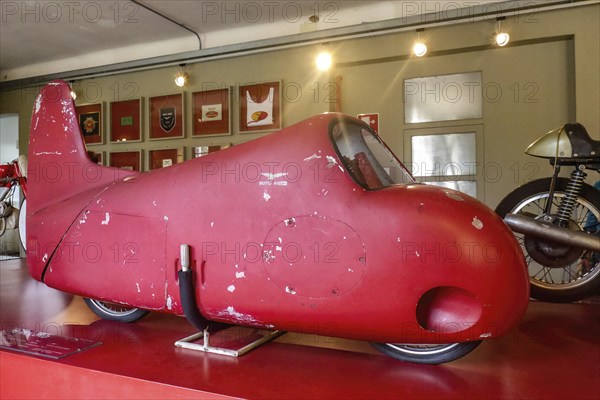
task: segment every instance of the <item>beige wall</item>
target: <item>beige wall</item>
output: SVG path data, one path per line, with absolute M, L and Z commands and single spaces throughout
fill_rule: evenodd
M 594 139 L 600 139 L 600 22 L 600 7 L 596 5 L 574 9 L 522 15 L 518 18 L 507 18 L 503 25 L 510 33 L 512 41 L 508 48 L 499 48 L 490 44 L 495 25 L 490 22 L 476 22 L 427 30 L 420 37 L 426 40 L 430 50 L 427 56 L 420 59 L 410 56 L 409 50 L 417 35 L 413 32 L 399 35 L 349 41 L 336 45 L 337 75 L 343 79 L 342 103 L 344 112 L 351 114 L 380 112 L 380 135 L 407 164 L 411 159 L 410 135 L 448 132 L 484 131 L 477 137 L 482 154 L 478 154 L 478 162 L 481 166 L 477 171 L 478 198 L 493 208 L 511 190 L 527 181 L 551 175 L 549 162 L 524 155 L 525 148 L 540 135 L 567 122 L 577 121 L 583 124 Z M 481 70 L 484 88 L 483 118 L 479 119 L 430 123 L 408 124 L 404 123 L 403 83 L 408 78 L 451 74 Z M 600 178 L 596 172 L 589 172 L 588 182 L 593 183 Z
M 97 152 L 124 151 L 142 149 L 146 150 L 153 149 L 186 147 L 187 159 L 191 154 L 191 146 L 237 143 L 241 143 L 258 137 L 265 134 L 239 134 L 237 126 L 238 118 L 238 101 L 236 96 L 239 85 L 269 81 L 282 81 L 283 123 L 287 126 L 328 110 L 324 90 L 316 90 L 326 86 L 328 75 L 324 73 L 318 73 L 312 68 L 317 47 L 306 47 L 187 65 L 186 70 L 190 77 L 190 84 L 183 89 L 174 85 L 174 78 L 180 70 L 179 66 L 168 67 L 132 73 L 101 77 L 74 82 L 73 86 L 77 94 L 76 105 L 103 102 L 105 135 L 104 145 L 94 145 L 88 146 L 90 150 Z M 233 88 L 232 102 L 233 116 L 233 136 L 216 136 L 203 138 L 191 137 L 192 121 L 192 92 L 229 87 Z M 148 141 L 149 133 L 148 120 L 148 101 L 150 97 L 184 92 L 185 123 L 186 139 Z M 140 97 L 143 99 L 142 134 L 145 139 L 142 143 L 108 143 L 106 139 L 107 135 L 108 113 L 110 102 Z M 3 93 L 0 113 L 15 112 L 19 114 L 21 127 L 21 152 L 26 152 L 32 107 L 40 87 L 19 90 Z
M 571 120 L 582 122 L 596 140 L 600 139 L 600 28 L 600 4 L 568 9 L 508 16 L 502 25 L 509 31 L 512 41 L 510 47 L 499 49 L 490 44 L 495 27 L 493 22 L 475 22 L 428 29 L 421 35 L 428 43 L 431 52 L 422 59 L 410 58 L 409 51 L 415 36 L 414 31 L 330 43 L 328 47 L 334 54 L 337 66 L 330 75 L 316 74 L 312 62 L 320 46 L 310 46 L 195 64 L 186 67 L 193 81 L 185 90 L 186 139 L 158 141 L 135 144 L 108 144 L 93 147 L 93 151 L 187 147 L 187 159 L 193 145 L 239 143 L 254 139 L 260 134 L 238 134 L 237 102 L 233 103 L 233 136 L 191 139 L 191 93 L 198 90 L 241 85 L 251 82 L 282 80 L 284 88 L 283 121 L 286 126 L 318 113 L 334 109 L 328 98 L 331 93 L 329 80 L 336 76 L 342 76 L 342 111 L 346 113 L 380 112 L 382 136 L 402 159 L 411 156 L 405 145 L 405 132 L 448 126 L 476 125 L 482 127 L 482 158 L 484 165 L 478 177 L 479 197 L 493 208 L 508 191 L 527 180 L 546 176 L 551 172 L 548 164 L 523 155 L 524 148 L 542 133 Z M 431 124 L 405 124 L 402 93 L 403 80 L 412 77 L 448 74 L 481 70 L 484 83 L 503 90 L 499 99 L 494 91 L 484 96 L 483 119 Z M 110 102 L 131 97 L 143 97 L 147 119 L 147 99 L 152 96 L 175 93 L 179 91 L 172 81 L 179 67 L 169 67 L 152 70 L 91 79 L 75 83 L 79 93 L 78 104 L 103 101 L 107 108 Z M 0 113 L 19 113 L 21 152 L 25 152 L 31 108 L 38 88 L 27 88 L 1 94 Z M 148 138 L 148 124 L 144 123 L 144 137 Z M 486 165 L 491 166 L 487 175 L 483 174 Z M 496 176 L 499 165 L 501 176 Z
M 493 206 L 508 192 L 526 180 L 543 177 L 551 172 L 547 162 L 525 156 L 522 151 L 538 136 L 573 119 L 572 112 L 574 101 L 570 95 L 569 83 L 573 81 L 570 70 L 571 40 L 560 40 L 551 42 L 474 52 L 469 51 L 450 55 L 341 68 L 337 71 L 343 78 L 343 111 L 353 114 L 364 112 L 380 112 L 380 133 L 393 150 L 409 164 L 411 160 L 410 135 L 450 132 L 466 132 L 482 130 L 477 139 L 483 152 L 478 158 L 477 179 L 479 199 Z M 422 76 L 434 76 L 471 71 L 482 71 L 483 118 L 479 119 L 412 124 L 404 124 L 403 79 Z M 442 86 L 440 91 L 429 91 L 427 102 L 435 101 L 435 96 L 444 97 L 445 93 Z M 463 87 L 463 95 L 468 96 L 467 88 Z

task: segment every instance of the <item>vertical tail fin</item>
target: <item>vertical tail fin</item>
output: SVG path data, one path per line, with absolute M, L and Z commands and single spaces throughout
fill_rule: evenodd
M 35 102 L 32 116 L 28 154 L 27 182 L 27 261 L 30 273 L 36 280 L 42 280 L 44 272 L 51 261 L 57 248 L 66 232 L 88 202 L 92 200 L 97 193 L 92 189 L 100 190 L 115 181 L 132 174 L 131 172 L 97 165 L 91 161 L 87 154 L 68 84 L 61 81 L 54 81 L 44 87 Z
M 28 211 L 32 213 L 79 193 L 107 183 L 128 174 L 124 171 L 119 171 L 112 168 L 102 167 L 92 162 L 88 156 L 80 129 L 69 85 L 63 81 L 53 81 L 46 85 L 36 99 L 32 115 L 28 156 Z

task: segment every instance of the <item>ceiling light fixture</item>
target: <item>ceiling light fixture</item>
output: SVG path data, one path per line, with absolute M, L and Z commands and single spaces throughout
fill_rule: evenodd
M 418 57 L 422 57 L 426 54 L 428 50 L 426 44 L 420 40 L 420 32 L 424 31 L 424 28 L 420 28 L 418 29 L 417 30 L 417 40 L 414 45 L 413 48 L 413 54 Z
M 180 71 L 177 75 L 175 79 L 175 84 L 180 87 L 184 87 L 186 84 L 188 80 L 188 75 L 185 71 L 184 68 L 186 64 L 180 64 L 181 69 Z
M 70 81 L 69 84 L 71 90 L 70 91 L 70 95 L 74 101 L 77 97 L 77 95 L 73 87 L 75 82 L 76 81 Z
M 323 51 L 317 56 L 316 61 L 316 65 L 318 69 L 322 71 L 326 71 L 330 69 L 333 63 L 331 54 L 327 51 Z
M 501 21 L 505 19 L 505 17 L 497 17 L 496 19 L 498 23 L 498 28 L 495 37 L 496 44 L 501 47 L 507 45 L 510 39 L 510 37 L 508 33 L 502 31 L 501 22 Z

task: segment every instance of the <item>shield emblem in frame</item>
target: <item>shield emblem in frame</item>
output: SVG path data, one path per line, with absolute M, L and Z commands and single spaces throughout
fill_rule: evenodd
M 167 107 L 165 108 L 160 108 L 159 113 L 159 125 L 163 131 L 168 132 L 172 131 L 176 124 L 176 107 Z

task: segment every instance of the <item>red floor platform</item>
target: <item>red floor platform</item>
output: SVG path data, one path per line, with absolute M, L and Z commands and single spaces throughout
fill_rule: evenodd
M 201 353 L 175 347 L 173 342 L 195 332 L 183 318 L 155 313 L 134 324 L 124 324 L 98 320 L 80 298 L 58 292 L 30 278 L 23 260 L 0 261 L 0 321 L 3 329 L 20 328 L 103 342 L 100 346 L 57 360 L 51 360 L 5 350 L 0 351 L 0 399 L 163 399 L 212 399 L 235 398 L 264 399 L 338 399 L 503 398 L 600 399 L 600 304 L 555 304 L 532 302 L 525 317 L 517 329 L 500 339 L 483 343 L 469 355 L 448 364 L 433 366 L 404 363 L 377 353 L 366 343 L 319 336 L 290 333 L 239 358 Z

